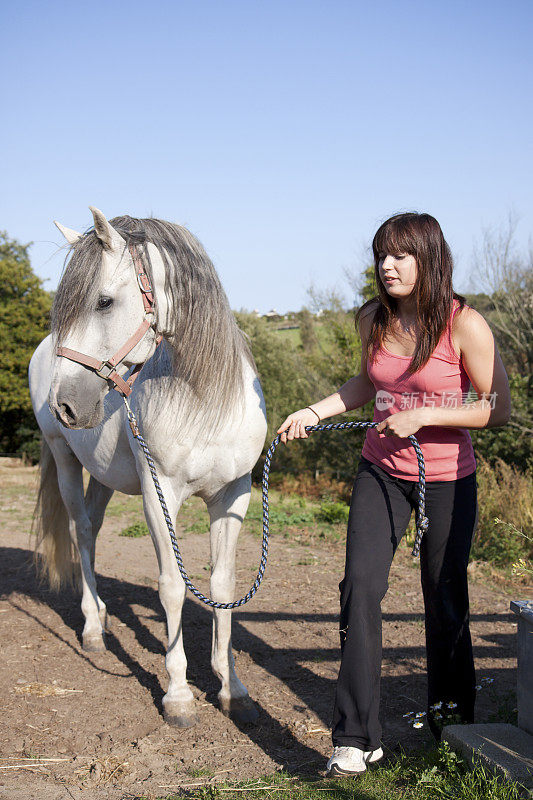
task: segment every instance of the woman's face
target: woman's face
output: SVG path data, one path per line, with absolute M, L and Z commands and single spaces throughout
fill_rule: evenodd
M 388 294 L 395 299 L 400 299 L 411 294 L 415 285 L 417 276 L 417 264 L 414 256 L 407 254 L 392 255 L 388 254 L 384 254 L 380 257 L 378 268 L 380 278 Z

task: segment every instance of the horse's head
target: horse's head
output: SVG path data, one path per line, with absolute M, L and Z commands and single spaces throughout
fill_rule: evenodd
M 61 280 L 54 303 L 52 328 L 58 345 L 49 399 L 50 409 L 67 428 L 93 428 L 103 420 L 103 398 L 112 384 L 121 386 L 121 378 L 130 366 L 144 363 L 154 352 L 156 345 L 155 318 L 149 281 L 144 272 L 140 256 L 131 241 L 127 241 L 107 220 L 101 211 L 91 207 L 95 230 L 84 236 L 55 223 L 72 246 L 72 256 Z

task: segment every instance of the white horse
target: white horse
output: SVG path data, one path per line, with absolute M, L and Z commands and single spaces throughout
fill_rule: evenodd
M 56 223 L 71 245 L 71 254 L 54 301 L 51 333 L 33 354 L 29 370 L 31 399 L 43 437 L 38 514 L 40 518 L 39 544 L 43 548 L 42 564 L 53 589 L 81 573 L 84 649 L 105 651 L 106 605 L 98 595 L 94 571 L 95 541 L 113 490 L 143 496 L 144 512 L 157 555 L 159 570 L 159 595 L 166 614 L 168 634 L 166 665 L 170 682 L 162 703 L 166 721 L 183 727 L 195 724 L 194 698 L 186 680 L 186 660 L 182 639 L 181 614 L 186 588 L 177 567 L 168 532 L 144 454 L 133 437 L 120 393 L 110 390 L 111 382 L 124 388 L 128 370 L 144 363 L 129 400 L 154 460 L 171 518 L 175 518 L 182 503 L 193 494 L 205 500 L 210 516 L 211 571 L 210 596 L 218 602 L 232 602 L 235 584 L 235 553 L 239 531 L 249 503 L 252 468 L 260 454 L 266 434 L 266 416 L 262 392 L 248 345 L 237 327 L 214 267 L 199 242 L 183 227 L 159 220 L 118 217 L 109 222 L 98 209 L 91 208 L 95 227 L 83 236 Z M 235 670 L 231 646 L 231 610 L 214 610 L 211 665 L 222 684 L 218 695 L 221 711 L 241 721 L 252 721 L 258 713 Z M 84 497 L 81 468 L 85 466 L 91 477 Z

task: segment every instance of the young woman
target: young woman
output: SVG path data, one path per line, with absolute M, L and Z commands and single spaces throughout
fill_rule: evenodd
M 366 764 L 381 759 L 379 709 L 381 660 L 381 602 L 386 593 L 391 562 L 418 500 L 418 463 L 407 436 L 416 434 L 424 455 L 426 472 L 426 514 L 430 522 L 420 548 L 421 577 L 425 611 L 429 726 L 438 740 L 447 708 L 466 722 L 474 722 L 475 676 L 469 625 L 467 562 L 477 519 L 476 463 L 468 429 L 505 425 L 510 416 L 510 395 L 506 373 L 487 322 L 452 289 L 452 257 L 438 222 L 428 214 L 406 213 L 389 218 L 378 230 L 372 243 L 378 296 L 363 305 L 356 317 L 362 344 L 361 371 L 332 395 L 288 416 L 278 430 L 283 441 L 307 437 L 305 427 L 337 414 L 360 407 L 375 398 L 374 421 L 380 425 L 368 430 L 353 488 L 348 526 L 345 574 L 340 586 L 340 626 L 342 659 L 336 691 L 332 733 L 334 752 L 327 766 L 330 775 L 356 775 L 366 770 Z M 478 401 L 465 403 L 470 383 L 478 394 Z

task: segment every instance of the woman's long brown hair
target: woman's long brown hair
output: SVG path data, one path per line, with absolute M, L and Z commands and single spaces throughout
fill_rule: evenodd
M 356 313 L 355 322 L 357 327 L 359 319 L 366 309 L 377 304 L 368 339 L 368 357 L 371 358 L 375 348 L 379 348 L 391 327 L 393 319 L 397 316 L 397 301 L 389 296 L 379 276 L 379 259 L 388 254 L 393 255 L 408 254 L 415 257 L 417 264 L 417 276 L 414 288 L 418 334 L 415 351 L 407 371 L 413 374 L 426 364 L 445 330 L 450 317 L 454 298 L 458 300 L 462 309 L 466 298 L 454 292 L 452 284 L 453 261 L 450 249 L 444 238 L 440 225 L 434 217 L 424 213 L 409 212 L 395 215 L 384 222 L 375 234 L 372 244 L 374 259 L 375 279 L 378 295 L 366 302 Z

